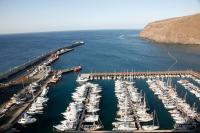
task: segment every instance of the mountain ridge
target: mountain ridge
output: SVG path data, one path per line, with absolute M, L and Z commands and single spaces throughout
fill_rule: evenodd
M 160 43 L 165 43 L 174 44 L 172 43 L 179 44 L 199 44 L 200 46 L 200 13 L 197 13 L 197 14 L 186 16 L 172 18 L 161 20 L 155 21 L 150 23 L 146 25 L 142 31 L 140 32 L 139 36 L 142 38 L 154 41 Z

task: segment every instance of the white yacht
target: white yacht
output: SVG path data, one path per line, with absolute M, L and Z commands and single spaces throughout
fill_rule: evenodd
M 33 118 L 25 113 L 24 115 L 23 113 L 22 119 L 21 117 L 18 121 L 18 123 L 22 125 L 26 125 L 31 124 L 36 122 L 38 120 L 35 118 Z
M 155 130 L 161 128 L 159 126 L 159 122 L 156 114 L 154 110 L 153 115 L 153 125 L 143 125 L 142 128 L 144 130 L 149 130 L 147 131 L 151 130 Z M 157 126 L 155 123 L 155 118 L 157 121 Z
M 79 107 L 76 103 L 72 102 L 72 104 L 71 102 L 67 108 L 67 110 L 63 113 L 62 113 L 65 119 L 64 121 L 61 121 L 61 124 L 54 126 L 53 126 L 56 130 L 60 131 L 75 130 L 78 123 L 78 119 L 80 115 L 80 111 L 81 111 Z
M 82 129 L 85 131 L 93 131 L 98 130 L 102 128 L 103 128 L 103 126 L 99 118 L 99 115 L 96 115 L 93 113 L 89 115 L 86 115 L 83 123 L 82 124 Z
M 114 127 L 112 130 L 115 131 L 134 131 L 138 129 L 135 127 L 135 122 L 114 122 L 112 123 Z
M 41 88 L 43 89 L 40 96 L 43 97 L 47 95 L 49 89 L 50 88 L 45 86 Z
M 78 76 L 76 80 L 76 82 L 78 82 L 80 84 L 86 83 L 89 79 L 87 78 L 83 78 L 85 77 Z

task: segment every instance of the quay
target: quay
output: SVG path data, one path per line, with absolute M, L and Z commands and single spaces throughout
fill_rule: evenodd
M 80 75 L 83 78 L 87 78 L 91 80 L 96 79 L 103 79 L 107 77 L 109 77 L 109 79 L 110 79 L 123 78 L 121 77 L 127 78 L 131 77 L 136 78 L 140 78 L 157 77 L 181 77 L 182 75 L 186 76 L 190 75 L 195 77 L 199 79 L 200 79 L 200 72 L 195 71 L 191 70 L 181 70 L 179 71 L 159 71 L 143 72 L 109 72 L 105 73 L 101 72 L 97 73 L 84 73 Z
M 48 65 L 52 63 L 59 58 L 59 56 L 63 54 L 71 51 L 75 49 L 74 48 L 84 44 L 84 42 L 76 42 L 74 43 L 64 47 L 59 48 L 55 50 L 51 51 L 44 55 L 38 57 L 23 64 L 19 66 L 12 68 L 14 69 L 8 70 L 8 71 L 1 74 L 0 75 L 0 88 L 7 88 L 16 85 L 28 83 L 32 82 L 32 81 L 28 75 L 30 75 L 34 70 L 35 66 L 38 66 L 44 62 L 46 62 L 46 65 Z
M 73 50 L 73 48 L 80 46 L 84 44 L 84 42 L 80 41 L 82 42 L 76 42 L 68 45 L 49 52 L 43 55 L 36 57 L 36 58 L 24 63 L 24 64 L 21 65 L 13 68 L 14 69 L 11 69 L 1 74 L 0 75 L 0 81 L 1 83 L 6 81 L 10 80 L 10 78 L 14 77 L 21 72 L 26 70 L 31 67 L 38 64 L 39 63 L 40 63 L 45 60 L 49 57 L 54 54 L 56 54 L 60 55 Z
M 78 72 L 83 68 L 80 66 L 74 66 L 76 67 L 68 68 L 61 70 L 61 72 L 62 74 L 72 72 Z
M 48 86 L 52 84 L 50 83 L 55 83 L 60 79 L 56 77 L 59 74 L 63 75 L 62 74 L 70 72 L 75 72 L 79 70 L 81 70 L 81 66 L 75 66 L 75 67 L 63 69 L 63 70 L 56 71 L 52 70 L 46 78 L 41 80 L 42 79 L 37 80 L 37 81 L 39 84 L 39 90 L 37 90 L 35 95 L 34 98 L 35 99 L 30 99 L 23 103 L 19 105 L 13 105 L 6 111 L 5 116 L 4 115 L 2 119 L 1 117 L 0 126 L 0 132 L 4 132 L 9 131 L 20 118 L 24 112 L 26 112 L 37 97 L 41 94 L 43 90 L 42 87 L 44 86 Z M 1 110 L 7 105 L 12 102 L 11 101 L 10 99 L 7 103 L 6 101 L 2 106 L 1 104 L 0 110 Z M 23 89 L 16 95 L 20 94 L 24 94 L 25 93 L 25 89 Z
M 11 127 L 13 127 L 15 123 L 17 123 L 18 120 L 25 111 L 26 113 L 26 111 L 31 105 L 37 97 L 41 94 L 42 90 L 41 88 L 39 91 L 37 91 L 34 99 L 31 99 L 27 101 L 23 104 L 19 105 L 14 105 L 16 106 L 11 107 L 11 109 L 9 109 L 4 117 L 5 117 L 5 121 L 1 124 L 0 125 L 0 132 L 4 132 L 8 131 Z M 47 79 L 46 80 L 45 84 L 41 85 L 43 86 L 49 83 L 47 82 L 53 77 L 51 76 Z

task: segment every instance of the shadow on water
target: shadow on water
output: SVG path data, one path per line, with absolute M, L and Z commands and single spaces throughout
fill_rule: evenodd
M 53 125 L 59 124 L 60 121 L 63 120 L 63 117 L 61 113 L 65 111 L 69 103 L 72 101 L 71 96 L 71 95 L 74 91 L 74 89 L 77 85 L 76 81 L 75 83 L 76 76 L 77 75 L 72 73 L 70 74 L 64 75 L 62 78 L 56 85 L 52 85 L 49 90 L 47 97 L 49 97 L 49 101 L 48 101 L 47 105 L 44 110 L 44 114 L 40 115 L 35 115 L 34 117 L 38 118 L 37 122 L 32 125 L 26 126 L 28 127 L 23 127 L 17 124 L 14 126 L 18 129 L 23 133 L 33 133 L 38 132 L 45 133 L 52 133 L 53 131 Z
M 193 46 L 189 47 L 184 45 L 170 45 L 151 43 L 142 40 L 137 36 L 140 31 L 138 30 L 101 30 L 99 31 L 85 31 L 65 32 L 43 33 L 0 36 L 0 43 L 1 45 L 0 54 L 1 52 L 0 61 L 5 63 L 0 66 L 0 71 L 4 71 L 8 68 L 21 64 L 29 59 L 48 51 L 65 45 L 70 42 L 77 40 L 83 40 L 87 43 L 85 45 L 75 49 L 74 51 L 63 55 L 52 65 L 54 69 L 62 69 L 68 67 L 80 65 L 83 67 L 82 73 L 94 71 L 99 72 L 127 71 L 125 70 L 145 71 L 149 70 L 153 71 L 166 70 L 174 61 L 168 56 L 167 52 L 168 50 L 178 59 L 178 63 L 173 68 L 173 70 L 187 69 L 190 68 L 199 70 L 200 62 L 199 63 L 200 53 L 200 46 Z M 43 115 L 35 116 L 38 118 L 38 122 L 26 128 L 19 128 L 24 132 L 52 133 L 52 126 L 58 124 L 63 118 L 61 114 L 66 108 L 71 101 L 71 94 L 77 85 L 75 81 L 76 77 L 76 74 L 63 75 L 62 80 L 50 88 L 48 95 L 49 99 L 48 104 Z M 97 81 L 103 88 L 100 106 L 101 109 L 100 116 L 106 129 L 111 130 L 111 125 L 116 115 L 115 115 L 117 108 L 117 103 L 114 92 L 114 81 Z M 160 122 L 161 129 L 168 129 L 172 127 L 170 114 L 165 109 L 162 104 L 148 87 L 145 81 L 137 80 L 136 85 L 138 88 L 144 90 L 146 93 L 149 105 L 152 111 L 155 109 L 158 114 L 158 118 Z M 117 39 L 121 35 L 125 35 L 124 39 Z M 188 94 L 189 99 L 193 100 L 193 96 Z M 199 102 L 198 105 L 200 107 Z
M 100 118 L 104 126 L 104 129 L 107 130 L 112 130 L 112 122 L 114 122 L 116 116 L 117 106 L 117 100 L 115 96 L 114 89 L 114 82 L 113 80 L 109 81 L 108 79 L 108 81 L 100 80 L 101 81 L 96 81 L 96 83 L 97 83 L 101 86 L 103 91 L 102 91 L 101 95 L 102 95 L 100 106 Z
M 5 102 L 6 102 L 15 94 L 21 91 L 19 90 L 22 90 L 23 86 L 21 85 L 16 85 L 18 86 L 14 86 L 7 88 L 0 89 L 0 105 L 4 103 Z
M 142 80 L 138 79 L 137 81 L 136 79 L 136 87 L 143 91 L 146 95 L 147 101 L 148 106 L 149 104 L 150 110 L 152 113 L 154 109 L 155 110 L 158 116 L 158 120 L 160 125 L 160 129 L 172 129 L 173 127 L 173 121 L 170 115 L 164 107 L 164 106 L 161 101 L 162 100 L 159 100 L 149 88 L 146 82 L 145 81 L 147 80 Z

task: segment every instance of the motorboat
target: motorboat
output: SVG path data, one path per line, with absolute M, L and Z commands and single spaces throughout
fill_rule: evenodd
M 38 120 L 35 118 L 33 118 L 29 115 L 25 113 L 24 115 L 23 113 L 22 119 L 21 117 L 18 121 L 18 123 L 22 125 L 26 125 L 31 124 L 36 122 Z
M 84 77 L 78 76 L 76 80 L 76 82 L 78 82 L 80 84 L 86 83 L 89 79 Z
M 134 131 L 138 129 L 135 127 L 135 122 L 114 122 L 112 123 L 114 127 L 112 130 L 115 131 Z
M 95 115 L 93 112 L 91 115 L 86 115 L 81 127 L 84 131 L 93 131 L 98 130 L 102 128 L 103 128 L 103 126 L 99 118 L 99 115 Z
M 160 128 L 158 119 L 155 111 L 153 113 L 153 124 L 151 125 L 142 125 L 142 129 L 145 130 L 150 131 L 151 130 L 155 130 Z M 156 121 L 154 120 L 157 120 L 157 126 L 156 123 L 155 124 Z
M 42 87 L 43 89 L 40 96 L 43 97 L 47 95 L 49 88 L 50 87 Z

